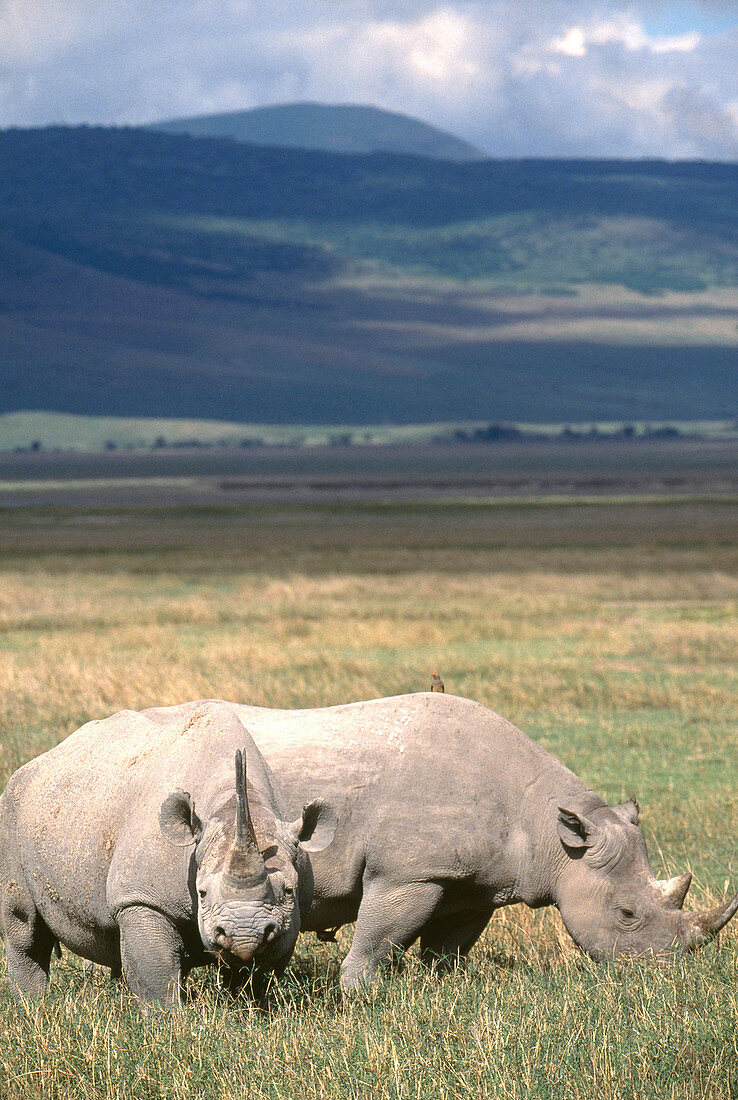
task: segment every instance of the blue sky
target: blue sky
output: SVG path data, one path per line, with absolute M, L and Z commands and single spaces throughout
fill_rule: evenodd
M 0 126 L 46 124 L 51 122 L 123 124 L 307 99 L 324 102 L 363 102 L 411 114 L 457 133 L 492 155 L 654 156 L 738 159 L 738 4 L 733 0 L 520 0 L 268 0 L 114 0 L 0 0 Z
M 706 35 L 720 34 L 738 26 L 738 5 L 724 3 L 714 5 L 683 2 L 662 3 L 651 15 L 646 15 L 644 22 L 647 33 L 655 35 L 678 34 L 697 29 Z

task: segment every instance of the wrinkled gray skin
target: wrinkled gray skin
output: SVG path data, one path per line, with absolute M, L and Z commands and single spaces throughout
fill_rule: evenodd
M 657 953 L 696 947 L 710 939 L 738 908 L 738 896 L 712 912 L 698 914 L 681 911 L 690 880 L 688 873 L 661 884 L 652 875 L 634 801 L 611 807 L 551 755 L 500 716 L 472 701 L 442 693 L 421 693 L 315 710 L 285 711 L 233 706 L 273 770 L 289 808 L 298 808 L 315 788 L 336 812 L 338 825 L 334 843 L 311 858 L 315 899 L 301 926 L 320 933 L 357 919 L 353 943 L 342 967 L 342 985 L 349 990 L 370 980 L 395 946 L 406 947 L 419 938 L 423 957 L 430 962 L 450 963 L 467 955 L 495 909 L 518 901 L 532 907 L 556 904 L 572 938 L 594 958 Z M 194 704 L 175 709 L 182 716 Z
M 86 725 L 55 748 L 26 764 L 12 776 L 0 801 L 0 924 L 13 990 L 23 998 L 41 994 L 47 983 L 51 953 L 57 941 L 85 959 L 124 973 L 130 988 L 143 1003 L 178 1004 L 184 978 L 193 967 L 219 958 L 235 971 L 249 963 L 259 976 L 283 970 L 292 954 L 303 912 L 309 908 L 313 888 L 306 848 L 328 844 L 333 835 L 332 818 L 321 802 L 314 802 L 291 825 L 284 821 L 272 775 L 232 707 L 216 702 L 205 702 L 169 712 L 164 722 L 128 711 Z

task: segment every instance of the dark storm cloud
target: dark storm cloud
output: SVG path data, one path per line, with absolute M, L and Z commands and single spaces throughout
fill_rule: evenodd
M 125 123 L 302 99 L 365 102 L 413 114 L 446 127 L 495 154 L 587 154 L 737 157 L 738 149 L 737 17 L 731 22 L 731 5 L 718 0 L 685 2 L 576 0 L 511 5 L 507 0 L 465 0 L 398 2 L 387 0 L 319 0 L 308 5 L 292 0 L 169 0 L 117 0 L 113 6 L 87 0 L 0 0 L 0 124 L 34 125 L 51 121 Z

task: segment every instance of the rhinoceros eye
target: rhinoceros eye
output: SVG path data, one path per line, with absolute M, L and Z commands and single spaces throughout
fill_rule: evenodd
M 624 907 L 620 907 L 619 912 L 620 916 L 626 920 L 633 920 L 635 917 L 635 913 L 631 909 Z
M 293 886 L 280 874 L 277 878 L 278 887 L 282 898 L 292 896 L 294 892 Z

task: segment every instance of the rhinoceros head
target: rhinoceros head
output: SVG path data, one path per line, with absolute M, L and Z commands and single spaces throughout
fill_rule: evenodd
M 558 813 L 558 833 L 563 853 L 557 903 L 567 929 L 577 944 L 593 958 L 661 954 L 680 949 L 693 949 L 713 938 L 738 909 L 738 894 L 723 905 L 700 913 L 683 912 L 682 908 L 692 877 L 687 873 L 667 881 L 656 881 L 649 866 L 645 841 L 638 825 L 639 811 L 637 803 L 633 800 L 614 807 L 601 806 L 583 813 L 560 807 Z
M 235 759 L 236 792 L 203 823 L 198 818 L 190 795 L 178 789 L 164 801 L 160 814 L 161 831 L 174 844 L 196 843 L 195 854 L 198 926 L 204 949 L 221 957 L 229 965 L 237 969 L 257 956 L 261 965 L 271 967 L 290 958 L 300 927 L 300 899 L 309 906 L 311 887 L 303 881 L 309 869 L 302 851 L 320 851 L 330 843 L 336 830 L 332 812 L 320 799 L 306 806 L 300 819 L 290 824 L 282 821 L 259 793 L 247 788 L 245 754 L 238 750 Z

